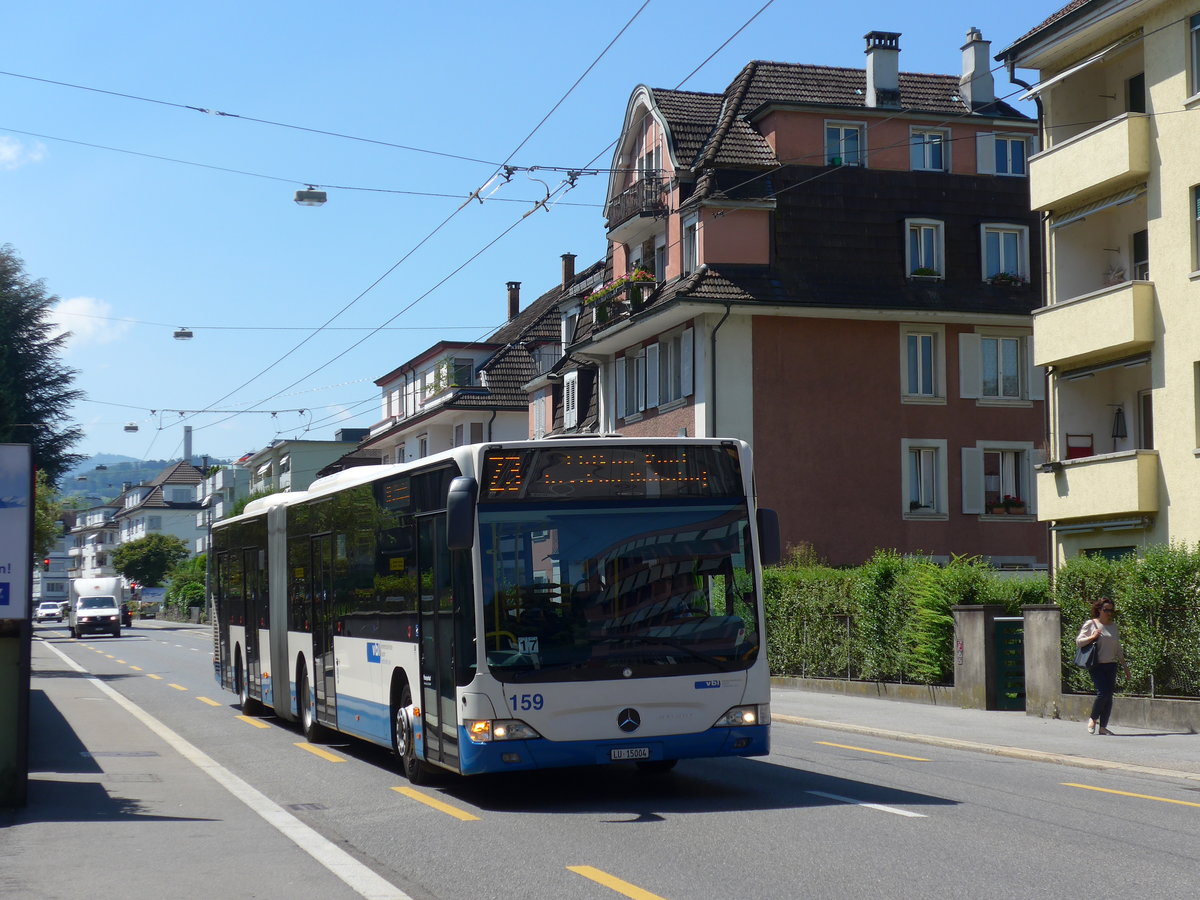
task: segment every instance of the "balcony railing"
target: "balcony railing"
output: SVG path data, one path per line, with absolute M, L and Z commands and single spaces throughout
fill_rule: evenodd
M 1149 172 L 1150 155 L 1149 118 L 1143 114 L 1127 113 L 1080 134 L 1031 157 L 1029 166 L 1031 207 L 1038 210 L 1062 210 L 1145 180 Z
M 1052 463 L 1037 474 L 1039 519 L 1046 520 L 1097 519 L 1154 513 L 1158 510 L 1158 452 L 1153 450 L 1131 450 Z
M 634 217 L 655 217 L 667 214 L 663 179 L 658 172 L 647 172 L 630 187 L 609 202 L 606 212 L 608 230 L 612 230 Z
M 1154 342 L 1154 284 L 1147 281 L 1131 281 L 1034 310 L 1034 352 L 1036 365 L 1066 367 L 1105 362 L 1149 350 Z

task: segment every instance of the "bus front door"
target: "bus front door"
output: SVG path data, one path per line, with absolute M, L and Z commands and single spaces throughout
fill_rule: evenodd
M 317 722 L 331 726 L 336 726 L 336 682 L 332 622 L 333 605 L 335 601 L 333 586 L 333 540 L 331 535 L 327 534 L 311 538 L 312 579 L 311 586 L 312 615 L 311 621 L 314 661 L 314 676 L 313 687 Z
M 450 554 L 446 545 L 445 518 L 443 514 L 418 519 L 418 559 L 420 594 L 420 663 L 422 684 L 421 697 L 424 721 L 425 758 L 455 770 L 459 769 L 459 749 L 454 668 L 454 616 L 451 580 Z

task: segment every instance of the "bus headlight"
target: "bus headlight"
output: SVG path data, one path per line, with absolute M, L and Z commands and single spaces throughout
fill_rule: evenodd
M 714 727 L 729 727 L 763 725 L 771 724 L 770 709 L 769 704 L 753 704 L 744 706 L 732 707 L 715 722 Z
M 522 740 L 542 737 L 536 730 L 521 720 L 510 719 L 500 720 L 464 720 L 464 724 L 471 742 L 478 743 L 497 741 Z

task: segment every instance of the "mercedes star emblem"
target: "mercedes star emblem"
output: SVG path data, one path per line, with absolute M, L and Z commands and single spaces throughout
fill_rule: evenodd
M 617 720 L 618 727 L 624 732 L 634 732 L 640 725 L 641 721 L 639 713 L 634 708 L 625 708 L 618 713 Z

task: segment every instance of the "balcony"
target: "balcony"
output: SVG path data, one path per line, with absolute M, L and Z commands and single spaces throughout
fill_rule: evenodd
M 1147 281 L 1131 281 L 1034 310 L 1034 361 L 1036 365 L 1068 368 L 1105 362 L 1148 351 L 1154 343 L 1154 284 Z
M 1100 519 L 1158 512 L 1158 452 L 1153 450 L 1130 450 L 1052 463 L 1053 471 L 1041 471 L 1037 474 L 1038 512 L 1040 520 Z
M 1085 202 L 1145 180 L 1150 170 L 1149 118 L 1144 114 L 1126 113 L 1067 140 L 1031 157 L 1029 162 L 1031 205 L 1035 210 L 1059 210 Z
M 657 285 L 655 281 L 639 280 L 624 280 L 601 289 L 594 293 L 588 302 L 593 311 L 595 327 L 602 328 L 613 322 L 626 318 L 640 311 L 649 300 Z
M 610 201 L 606 209 L 607 227 L 610 232 L 635 218 L 651 218 L 665 216 L 667 209 L 663 180 L 659 172 L 645 172 L 642 177 L 627 189 Z

